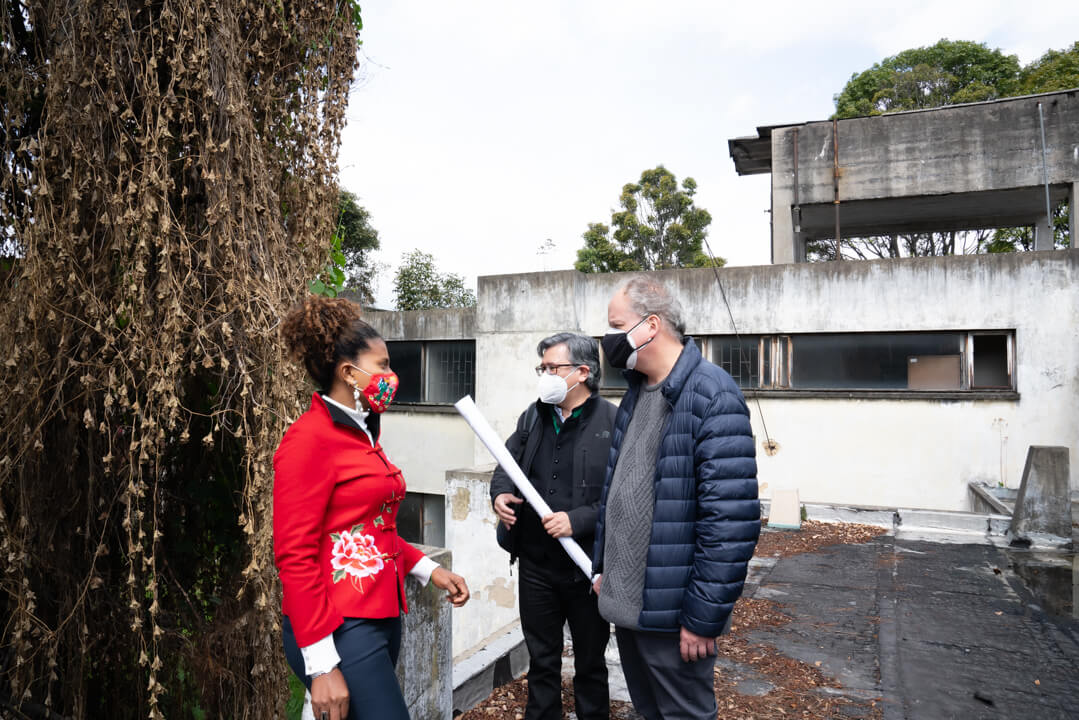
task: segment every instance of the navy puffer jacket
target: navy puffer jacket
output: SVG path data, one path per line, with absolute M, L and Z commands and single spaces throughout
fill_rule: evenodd
M 738 597 L 742 592 L 748 566 L 761 530 L 754 443 L 748 409 L 740 389 L 725 371 L 704 359 L 693 340 L 687 337 L 682 353 L 660 390 L 672 408 L 658 449 L 654 485 L 654 509 L 639 628 L 648 631 L 677 631 L 681 626 L 706 638 L 720 635 Z M 602 572 L 607 494 L 619 452 L 645 376 L 635 371 L 626 372 L 629 387 L 621 403 L 616 420 L 597 521 L 593 572 Z

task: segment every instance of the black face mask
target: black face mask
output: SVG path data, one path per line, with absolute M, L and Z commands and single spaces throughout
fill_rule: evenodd
M 648 315 L 628 330 L 609 332 L 602 338 L 601 343 L 604 353 L 610 365 L 617 369 L 635 369 L 638 351 L 654 340 L 654 336 L 637 348 L 628 334 L 647 320 Z

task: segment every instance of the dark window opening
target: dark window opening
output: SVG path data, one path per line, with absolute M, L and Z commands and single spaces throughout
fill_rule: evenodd
M 399 379 L 399 388 L 395 397 L 395 402 L 419 402 L 421 397 L 422 357 L 422 342 L 391 342 L 386 344 L 390 357 L 391 367 Z
M 974 334 L 973 339 L 973 350 L 972 354 L 973 372 L 971 386 L 975 388 L 1010 388 L 1012 384 L 1009 371 L 1008 354 L 1008 336 L 1000 334 Z
M 962 333 L 865 333 L 861 334 L 829 334 L 792 336 L 791 387 L 799 389 L 841 389 L 884 390 L 907 389 L 911 387 L 910 368 L 937 356 L 950 356 L 954 359 L 955 379 L 950 379 L 948 387 L 957 390 L 960 386 L 960 356 L 963 337 Z M 940 382 L 953 367 L 952 362 L 929 360 L 934 365 L 933 382 Z
M 424 544 L 440 547 L 445 546 L 445 503 L 442 495 L 408 492 L 399 507 L 396 522 L 398 534 L 407 542 Z
M 475 341 L 395 341 L 387 343 L 392 368 L 399 378 L 400 386 L 395 399 L 396 403 L 417 403 L 452 404 L 465 395 L 475 395 Z
M 608 361 L 605 353 L 601 351 L 601 374 L 600 385 L 601 389 L 623 389 L 628 388 L 628 383 L 623 374 L 623 370 L 614 368 Z

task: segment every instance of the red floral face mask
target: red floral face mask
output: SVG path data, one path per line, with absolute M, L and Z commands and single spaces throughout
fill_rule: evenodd
M 367 399 L 370 410 L 377 414 L 383 413 L 391 404 L 399 386 L 398 376 L 394 373 L 378 373 L 372 374 L 353 365 L 359 371 L 370 376 L 370 381 L 360 392 Z

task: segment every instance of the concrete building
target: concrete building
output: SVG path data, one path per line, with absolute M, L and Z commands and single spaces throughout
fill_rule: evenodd
M 671 270 L 658 274 L 685 303 L 690 331 L 711 359 L 727 368 L 742 386 L 750 404 L 757 439 L 760 489 L 766 499 L 776 489 L 797 488 L 804 502 L 969 511 L 968 481 L 1018 487 L 1028 445 L 1058 445 L 1079 454 L 1079 363 L 1079 250 L 732 268 L 719 271 L 741 339 L 736 338 L 711 270 Z M 516 579 L 505 555 L 494 543 L 494 519 L 486 492 L 491 459 L 450 405 L 461 395 L 470 393 L 501 436 L 508 436 L 525 405 L 534 400 L 536 342 L 553 331 L 570 330 L 598 337 L 606 330 L 606 304 L 626 276 L 564 271 L 479 278 L 477 309 L 427 314 L 379 313 L 368 316 L 389 341 L 392 363 L 403 380 L 402 399 L 384 419 L 383 443 L 418 495 L 426 529 L 423 541 L 452 548 L 456 568 L 471 581 L 476 601 L 455 615 L 453 656 L 465 654 L 516 619 Z M 617 402 L 624 381 L 617 372 L 603 378 L 603 393 Z M 445 387 L 468 366 L 474 367 L 474 382 Z M 1079 490 L 1079 464 L 1072 464 L 1071 487 Z M 415 402 L 406 401 L 409 383 L 420 384 Z M 773 455 L 765 451 L 766 436 L 779 448 Z M 431 518 L 444 506 L 444 521 Z
M 657 273 L 686 305 L 689 332 L 709 358 L 732 373 L 751 405 L 762 499 L 779 490 L 797 489 L 802 502 L 948 511 L 971 511 L 968 482 L 1018 488 L 1029 445 L 1062 446 L 1079 458 L 1079 250 L 812 264 L 804 263 L 805 241 L 836 236 L 834 193 L 838 185 L 842 236 L 1025 225 L 1040 226 L 1038 246 L 1046 245 L 1046 206 L 1070 197 L 1074 240 L 1079 178 L 1079 90 L 911 113 L 761 128 L 758 137 L 730 141 L 739 173 L 772 172 L 772 266 L 720 269 L 730 314 L 711 270 L 693 269 Z M 453 615 L 452 656 L 459 661 L 508 636 L 517 620 L 517 574 L 495 542 L 495 519 L 487 496 L 492 459 L 451 405 L 469 393 L 502 438 L 508 436 L 526 405 L 535 400 L 536 343 L 547 334 L 567 330 L 599 337 L 607 330 L 606 305 L 626 276 L 556 272 L 479 277 L 476 309 L 367 314 L 389 343 L 392 365 L 403 381 L 397 402 L 384 419 L 382 442 L 411 488 L 397 524 L 406 538 L 452 549 L 455 569 L 468 579 L 475 599 Z M 617 403 L 625 379 L 606 368 L 601 391 Z M 1070 488 L 1079 491 L 1079 463 L 1071 463 Z
M 859 237 L 894 233 L 1034 226 L 1036 249 L 1053 249 L 1048 207 L 1070 198 L 1070 237 L 1077 237 L 1079 173 L 1079 89 L 871 117 L 759 127 L 757 136 L 729 140 L 730 154 L 740 175 L 771 173 L 772 263 L 805 262 L 805 242 L 836 237 L 837 203 L 841 237 Z

